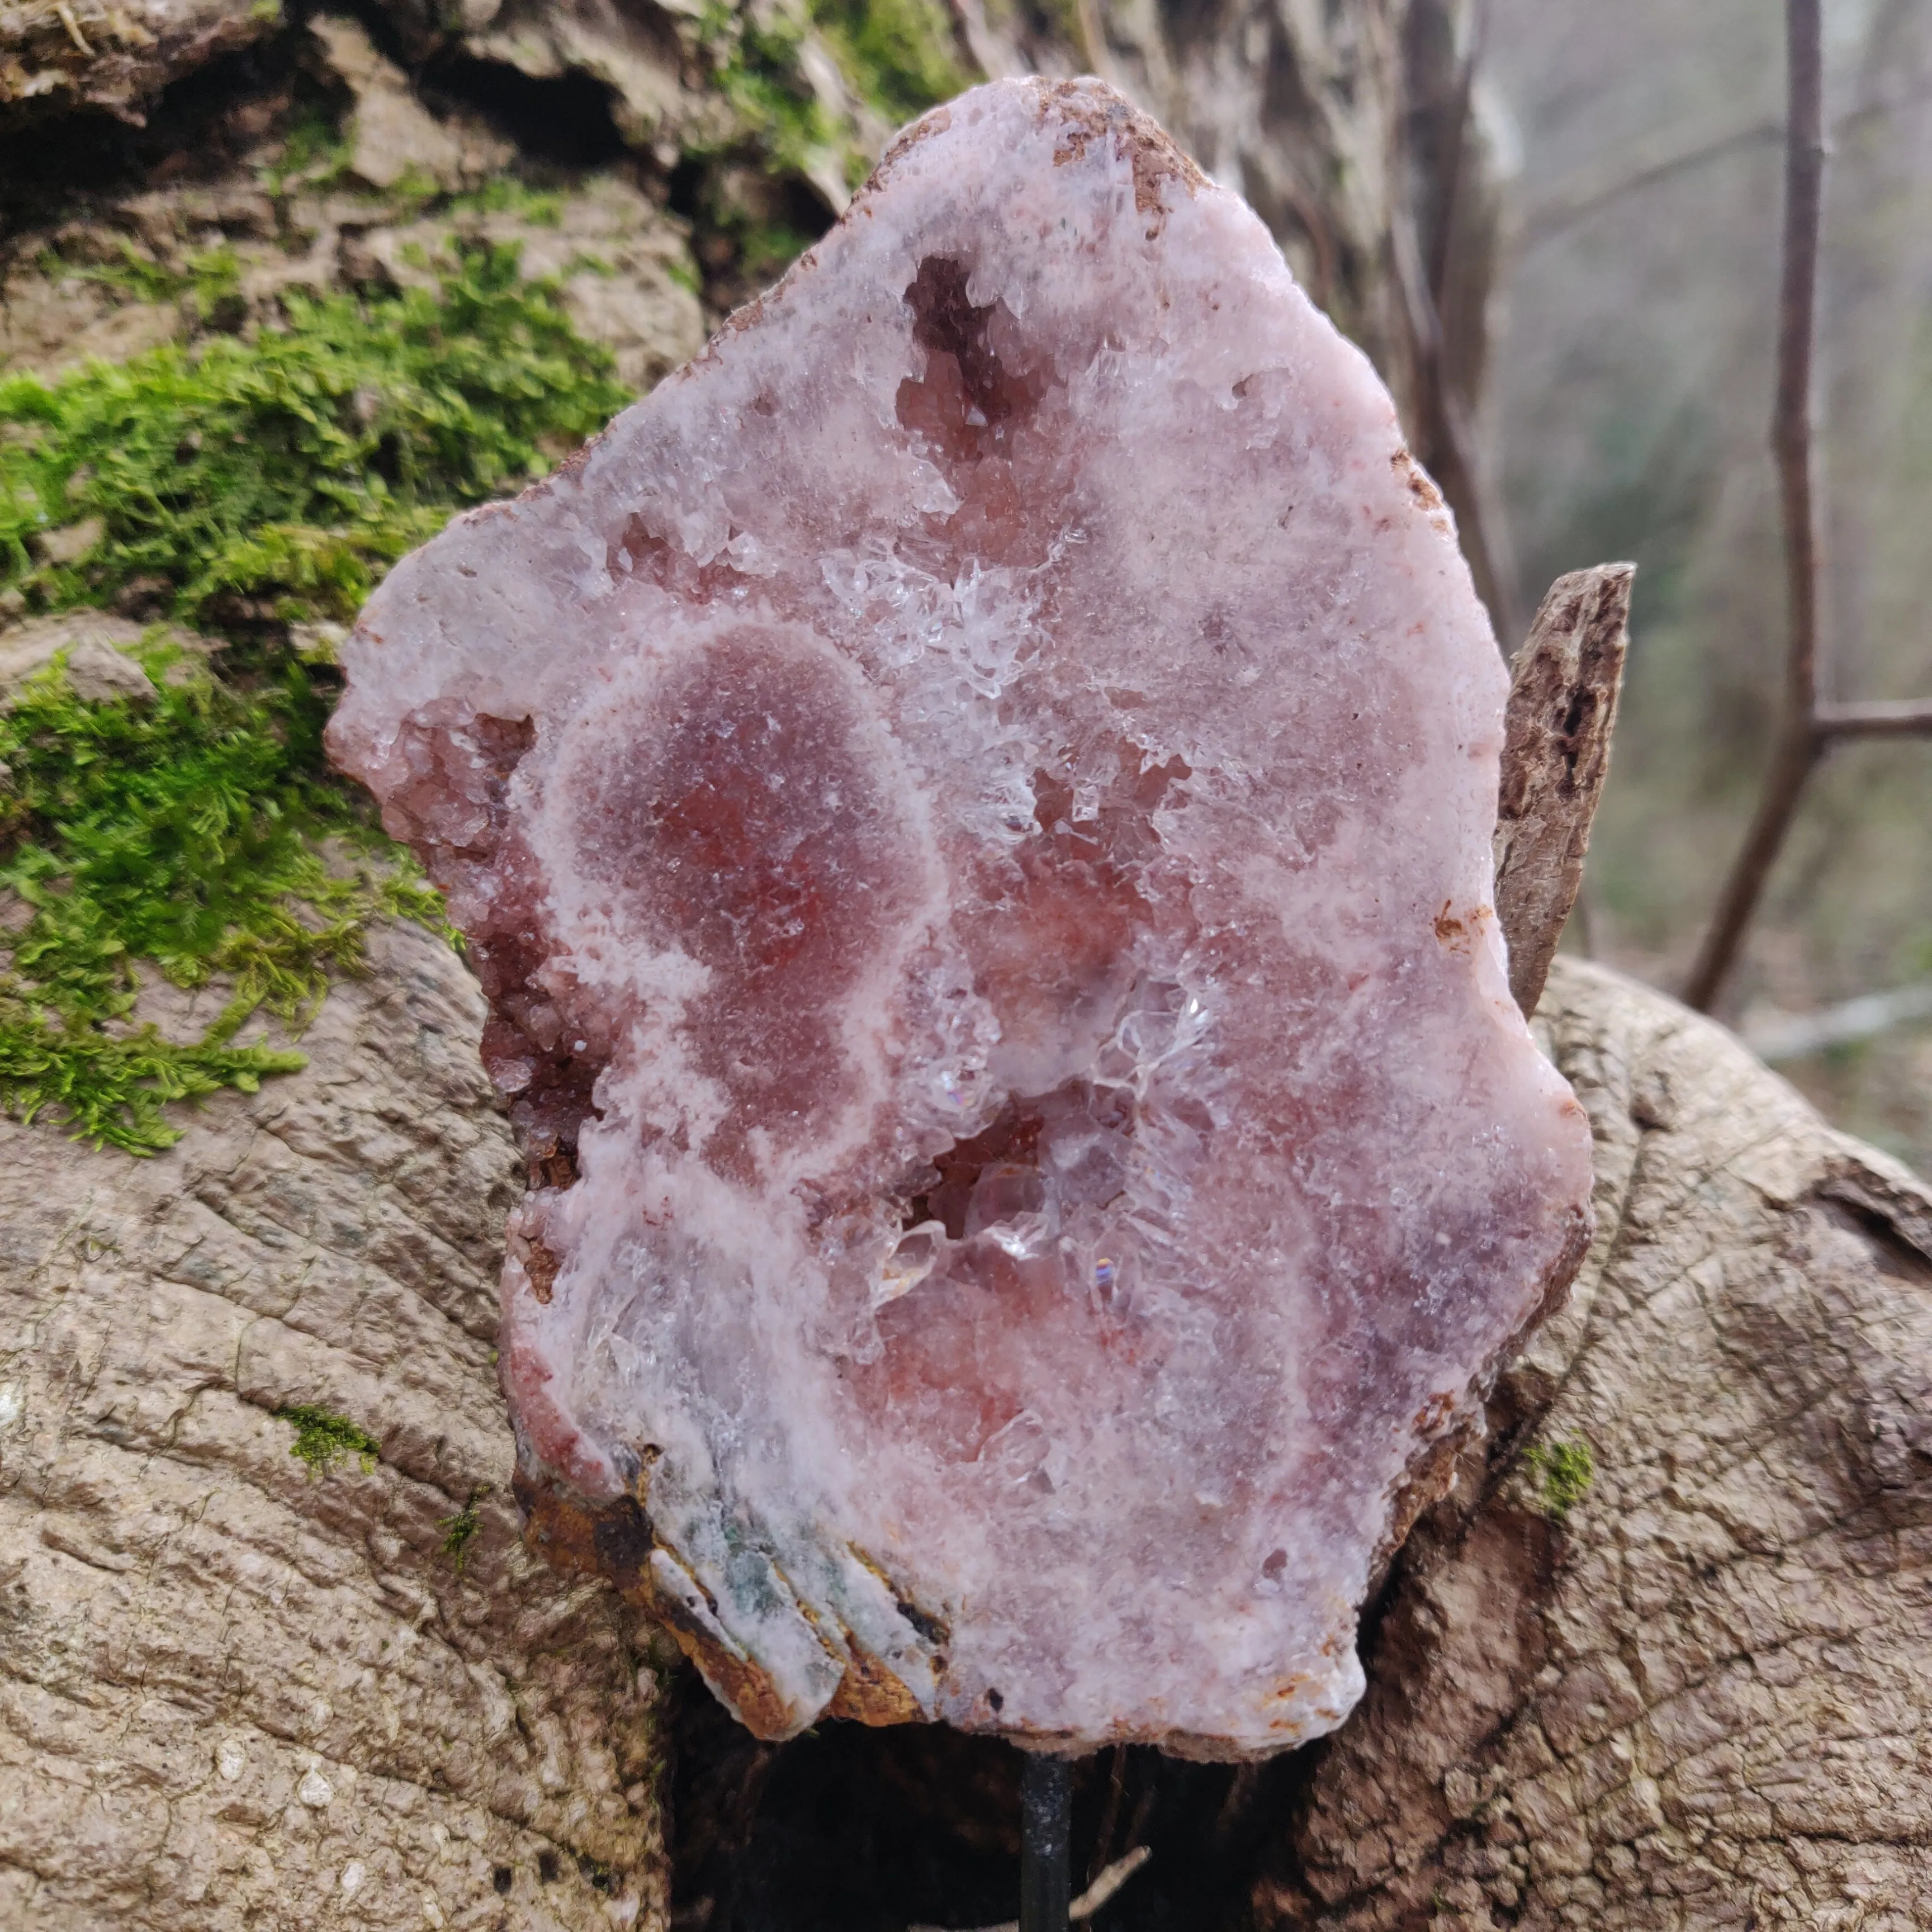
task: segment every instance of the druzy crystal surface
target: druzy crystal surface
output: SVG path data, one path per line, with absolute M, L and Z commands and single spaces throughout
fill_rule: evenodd
M 834 1714 L 944 1720 L 1075 1748 L 1138 1738 L 1196 1756 L 1259 1755 L 1332 1728 L 1359 1694 L 1356 1611 L 1502 1354 L 1568 1280 L 1588 1226 L 1586 1123 L 1512 1006 L 1490 899 L 1504 674 L 1448 524 L 1369 366 L 1304 298 L 1260 222 L 1098 82 L 988 86 L 915 124 L 836 229 L 690 365 L 520 501 L 470 514 L 393 572 L 352 638 L 332 745 L 445 886 L 493 1008 L 484 1048 L 538 1180 L 511 1224 L 502 1369 L 526 1469 L 590 1509 L 634 1497 L 650 1534 L 626 1559 L 723 1696 L 768 1736 Z

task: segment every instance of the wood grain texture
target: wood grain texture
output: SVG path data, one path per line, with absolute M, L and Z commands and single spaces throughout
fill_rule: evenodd
M 496 1230 L 518 1178 L 509 1140 L 474 1070 L 481 1003 L 453 954 L 404 928 L 381 944 L 371 980 L 338 990 L 310 1038 L 308 1072 L 211 1104 L 178 1148 L 150 1163 L 80 1151 L 50 1128 L 4 1128 L 0 1176 L 0 1924 L 57 1928 L 282 1927 L 457 1925 L 662 1926 L 668 1888 L 657 1807 L 658 1678 L 635 1617 L 607 1584 L 563 1579 L 524 1552 L 508 1497 L 512 1448 L 490 1357 Z M 1454 1493 L 1422 1517 L 1370 1623 L 1367 1696 L 1279 1817 L 1254 1909 L 1263 1927 L 1586 1927 L 1616 1932 L 1792 1923 L 1901 1932 L 1932 1924 L 1932 1657 L 1923 1640 L 1932 1540 L 1932 1192 L 1881 1155 L 1834 1132 L 1720 1028 L 1603 969 L 1559 960 L 1537 1022 L 1593 1120 L 1599 1234 L 1570 1300 L 1502 1378 Z M 272 1410 L 299 1400 L 350 1416 L 383 1444 L 378 1468 L 305 1477 Z M 1563 1521 L 1552 1516 L 1537 1458 L 1587 1442 L 1595 1478 Z M 444 1522 L 482 1484 L 482 1531 L 462 1573 L 442 1553 Z
M 167 84 L 215 58 L 266 39 L 283 24 L 279 8 L 252 4 L 250 0 L 0 0 L 0 110 L 98 108 L 136 124 Z
M 1582 878 L 1592 822 L 1609 770 L 1611 740 L 1628 646 L 1628 616 L 1635 566 L 1615 562 L 1564 575 L 1548 592 L 1513 663 L 1495 842 L 1496 914 L 1509 948 L 1510 991 L 1525 1016 L 1533 1014 Z
M 254 1094 L 215 1096 L 168 1152 L 146 1162 L 76 1147 L 55 1129 L 0 1120 L 0 1927 L 86 1932 L 104 1927 L 224 1932 L 348 1923 L 379 1929 L 510 1925 L 586 1932 L 660 1922 L 664 1904 L 654 1741 L 657 1680 L 640 1652 L 637 1620 L 607 1586 L 560 1576 L 524 1547 L 511 1492 L 514 1450 L 493 1366 L 501 1231 L 520 1166 L 478 1060 L 482 999 L 458 958 L 430 934 L 403 926 L 376 934 L 369 978 L 338 987 L 304 1042 L 310 1066 Z M 343 1415 L 380 1442 L 380 1463 L 307 1473 L 276 1411 L 298 1403 Z M 460 1569 L 445 1547 L 450 1523 L 473 1500 L 479 1523 Z

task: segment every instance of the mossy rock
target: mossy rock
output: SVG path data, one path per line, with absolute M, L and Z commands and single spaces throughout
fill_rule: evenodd
M 60 610 L 138 593 L 215 632 L 221 670 L 158 632 L 137 658 L 149 689 L 82 695 L 62 654 L 15 692 L 0 722 L 0 879 L 16 911 L 0 998 L 0 1102 L 20 1115 L 50 1114 L 88 1138 L 145 1154 L 176 1138 L 167 1106 L 300 1065 L 290 1047 L 237 1036 L 262 1010 L 296 1030 L 336 974 L 358 969 L 368 921 L 388 915 L 440 921 L 436 899 L 375 825 L 366 800 L 327 771 L 320 746 L 334 674 L 290 646 L 290 626 L 352 614 L 384 568 L 462 506 L 521 485 L 626 400 L 608 355 L 572 329 L 553 284 L 524 279 L 512 250 L 486 243 L 465 252 L 436 286 L 370 298 L 344 292 L 290 299 L 283 326 L 148 350 L 120 366 L 95 362 L 51 383 L 18 375 L 0 382 L 0 584 L 13 608 Z M 168 1036 L 140 1016 L 143 969 L 180 988 L 218 983 L 227 994 L 216 1018 L 194 1038 Z M 46 541 L 80 528 L 84 544 Z

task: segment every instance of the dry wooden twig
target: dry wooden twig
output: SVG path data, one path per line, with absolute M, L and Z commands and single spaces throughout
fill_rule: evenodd
M 1832 744 L 1847 739 L 1880 736 L 1932 736 L 1932 703 L 1821 703 L 1818 522 L 1814 471 L 1814 364 L 1818 261 L 1825 162 L 1822 0 L 1786 0 L 1788 107 L 1786 134 L 1786 191 L 1773 444 L 1778 471 L 1786 571 L 1789 627 L 1784 716 L 1753 822 L 1727 881 L 1684 992 L 1688 1004 L 1708 1011 L 1721 992 L 1811 774 Z
M 1708 164 L 1756 147 L 1781 144 L 1786 129 L 1782 118 L 1773 116 L 1649 142 L 1617 148 L 1610 166 L 1560 179 L 1546 195 L 1532 202 L 1523 215 L 1519 244 L 1524 250 L 1534 250 L 1623 199 Z M 1912 88 L 1891 90 L 1843 113 L 1831 122 L 1828 136 L 1833 147 L 1892 117 L 1922 106 L 1932 98 L 1932 89 Z
M 1082 1924 L 1094 1916 L 1152 1856 L 1151 1848 L 1144 1845 L 1135 1848 L 1106 1868 L 1088 1888 L 1069 1907 L 1068 1917 L 1072 1924 Z M 980 1932 L 1018 1932 L 1018 1921 L 980 1928 Z M 916 1924 L 908 1927 L 908 1932 L 944 1932 L 944 1928 Z
M 1461 544 L 1478 591 L 1499 635 L 1514 634 L 1516 572 L 1500 508 L 1488 487 L 1478 456 L 1476 430 L 1452 375 L 1443 314 L 1460 200 L 1468 166 L 1477 74 L 1486 33 L 1486 7 L 1477 0 L 1447 92 L 1446 145 L 1439 160 L 1443 205 L 1426 260 L 1415 211 L 1393 224 L 1390 237 L 1394 280 L 1408 324 L 1414 390 L 1412 405 L 1418 448 L 1455 514 Z
M 1513 665 L 1495 843 L 1496 913 L 1509 948 L 1510 990 L 1526 1017 L 1534 1011 L 1582 876 L 1592 820 L 1608 770 L 1611 736 L 1628 641 L 1627 626 L 1634 564 L 1606 564 L 1560 578 L 1546 596 Z

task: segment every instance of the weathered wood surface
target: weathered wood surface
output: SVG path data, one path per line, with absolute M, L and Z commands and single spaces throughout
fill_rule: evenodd
M 1402 1556 L 1378 1631 L 1365 1647 L 1370 1694 L 1325 1754 L 1256 1902 L 1262 1924 L 1360 1928 L 1439 1925 L 1627 1928 L 1824 1925 L 1897 1932 L 1932 1921 L 1932 1191 L 1888 1158 L 1833 1131 L 1720 1027 L 1606 970 L 1559 958 L 1538 1022 L 1592 1118 L 1597 1139 L 1598 1237 L 1569 1304 L 1504 1377 L 1491 1405 L 1492 1436 L 1466 1459 L 1458 1492 L 1423 1520 Z M 1552 1520 L 1538 1465 L 1553 1444 L 1589 1444 L 1595 1477 L 1565 1522 Z
M 494 1268 L 518 1164 L 476 1062 L 482 1002 L 454 955 L 410 927 L 382 934 L 370 979 L 339 989 L 308 1039 L 310 1066 L 254 1096 L 222 1095 L 154 1162 L 79 1150 L 47 1127 L 0 1125 L 0 1925 L 304 1926 L 340 1907 L 368 1925 L 662 1924 L 668 1900 L 650 1640 L 608 1586 L 562 1579 L 526 1553 L 508 1498 L 512 1449 L 494 1373 Z M 1364 1638 L 1370 1692 L 1279 1820 L 1252 1908 L 1259 1925 L 1711 1927 L 1756 1922 L 1932 1924 L 1932 1191 L 1882 1156 L 1833 1132 L 1720 1028 L 1606 970 L 1558 961 L 1538 1019 L 1597 1132 L 1598 1237 L 1570 1301 L 1502 1378 L 1456 1493 L 1422 1519 Z M 274 1411 L 301 1402 L 351 1417 L 382 1444 L 379 1467 L 308 1478 Z M 1520 734 L 1504 789 L 1565 852 L 1594 794 Z M 1544 951 L 1563 908 L 1547 892 L 1504 902 L 1522 950 Z M 1552 1513 L 1551 1457 L 1588 1446 L 1594 1478 L 1564 1519 Z M 475 1498 L 481 1527 L 460 1570 L 444 1546 L 452 1519 Z
M 1627 623 L 1635 566 L 1622 563 L 1600 566 L 1560 578 L 1545 596 L 1514 662 L 1494 850 L 1497 918 L 1510 940 L 1510 989 L 1524 1013 L 1533 1014 L 1582 879 L 1592 823 L 1609 770 L 1611 739 L 1628 641 Z
M 563 1584 L 524 1554 L 506 1498 L 511 1450 L 491 1361 L 496 1231 L 518 1175 L 473 1059 L 481 1002 L 454 956 L 406 928 L 386 938 L 375 978 L 338 992 L 311 1036 L 307 1072 L 211 1104 L 174 1150 L 147 1164 L 80 1150 L 44 1127 L 0 1129 L 0 1924 L 71 1928 L 313 1925 L 339 1905 L 368 1926 L 609 1924 L 611 1905 L 656 1924 L 664 1904 L 646 1640 L 604 1586 Z M 1835 1133 L 1718 1027 L 1600 969 L 1558 961 L 1540 1021 L 1598 1130 L 1600 1237 L 1572 1302 L 1505 1378 L 1459 1490 L 1411 1538 L 1368 1648 L 1369 1699 L 1320 1760 L 1304 1815 L 1283 1819 L 1257 1907 L 1268 1924 L 1411 1925 L 1438 1899 L 1450 1924 L 1696 1928 L 1779 1924 L 1932 1924 L 1932 1193 L 1882 1156 Z M 384 1444 L 378 1468 L 307 1478 L 273 1410 L 302 1401 L 354 1417 Z M 1593 1450 L 1594 1482 L 1561 1525 L 1540 1496 L 1534 1452 L 1582 1441 Z M 481 1531 L 460 1574 L 442 1551 L 447 1521 L 484 1485 Z
M 282 24 L 279 8 L 250 4 L 248 0 L 0 0 L 0 108 L 51 113 L 79 107 L 100 110 L 136 124 L 166 85 L 224 55 L 264 40 Z
M 406 926 L 380 934 L 370 977 L 338 988 L 306 1039 L 307 1070 L 211 1102 L 170 1151 L 148 1162 L 79 1148 L 51 1129 L 0 1121 L 0 1928 L 179 1928 L 184 1932 L 355 1924 L 610 1928 L 613 1903 L 656 1924 L 663 1910 L 652 1737 L 656 1678 L 640 1666 L 630 1618 L 607 1588 L 566 1583 L 523 1550 L 509 1490 L 512 1448 L 493 1366 L 501 1226 L 521 1172 L 477 1059 L 482 1004 L 460 962 L 437 940 Z M 378 1466 L 308 1475 L 276 1410 L 299 1403 L 350 1418 L 382 1443 Z M 475 1497 L 480 1522 L 460 1571 L 444 1549 L 448 1524 Z

